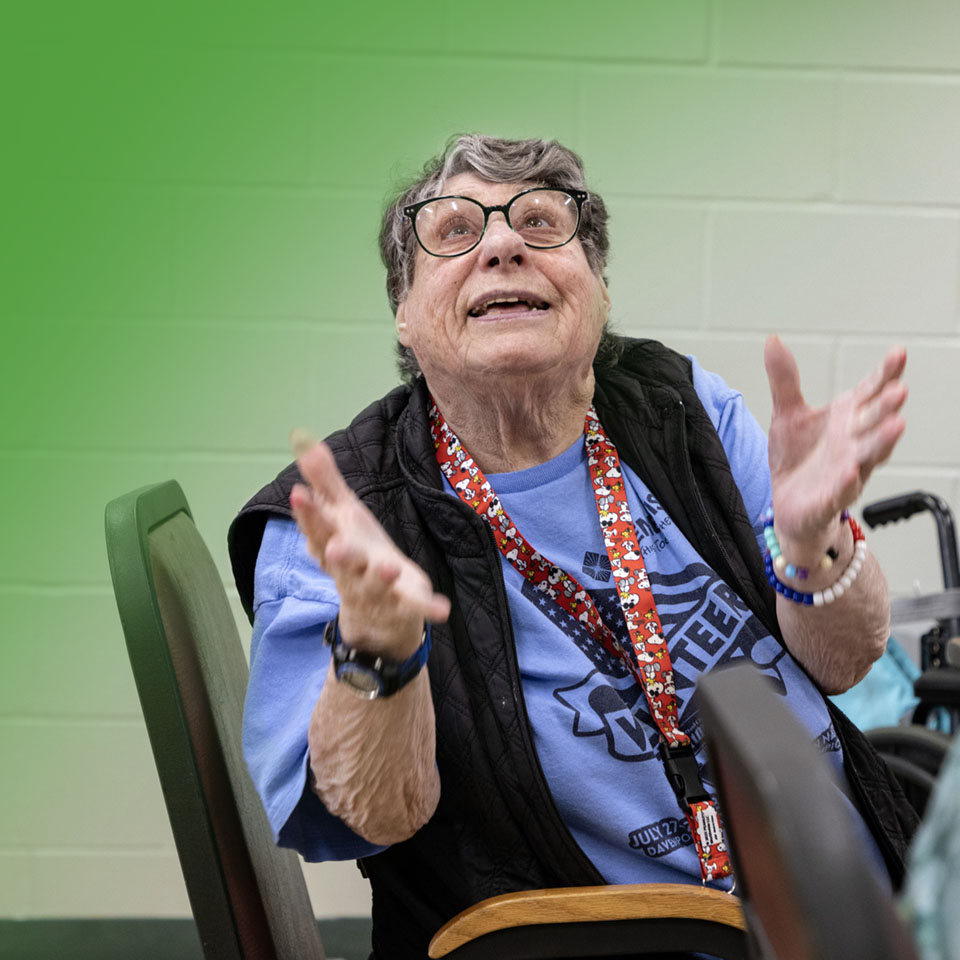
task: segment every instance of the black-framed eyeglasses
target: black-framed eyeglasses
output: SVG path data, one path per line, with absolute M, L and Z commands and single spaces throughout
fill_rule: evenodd
M 465 254 L 477 246 L 485 233 L 490 215 L 496 212 L 503 213 L 509 227 L 518 234 L 527 246 L 536 249 L 550 249 L 564 246 L 576 236 L 581 220 L 583 203 L 588 201 L 588 193 L 579 190 L 536 187 L 521 192 L 503 205 L 486 206 L 471 198 L 463 196 L 445 196 L 427 199 L 403 208 L 403 214 L 411 220 L 417 241 L 428 254 L 437 257 L 454 257 Z

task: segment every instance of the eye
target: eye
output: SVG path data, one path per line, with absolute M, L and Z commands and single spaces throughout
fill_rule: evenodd
M 474 235 L 476 231 L 475 224 L 465 217 L 460 216 L 446 218 L 439 229 L 439 235 L 442 240 L 453 239 Z
M 541 229 L 553 226 L 552 221 L 540 211 L 532 211 L 524 215 L 521 225 L 521 229 Z
M 519 209 L 512 211 L 512 220 L 515 225 L 515 229 L 524 230 L 536 230 L 549 229 L 555 226 L 556 220 L 554 213 L 549 204 L 533 200 L 529 200 L 522 205 L 518 204 Z

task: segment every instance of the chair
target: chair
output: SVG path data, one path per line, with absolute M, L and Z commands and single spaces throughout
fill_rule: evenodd
M 219 572 L 195 526 L 184 495 L 177 482 L 170 481 L 134 491 L 106 505 L 106 540 L 113 584 L 128 651 L 193 913 L 206 960 L 323 960 L 324 955 L 298 858 L 290 851 L 277 848 L 259 798 L 245 768 L 241 750 L 241 716 L 249 670 Z
M 778 960 L 915 960 L 915 953 L 906 930 L 896 914 L 892 894 L 881 883 L 862 848 L 850 808 L 808 735 L 752 665 L 742 665 L 708 674 L 700 679 L 697 692 L 709 756 L 748 927 L 763 957 Z
M 173 481 L 137 490 L 108 504 L 106 512 L 107 547 L 118 608 L 194 916 L 207 960 L 232 960 L 262 958 L 322 960 L 323 953 L 299 864 L 293 853 L 276 848 L 262 806 L 244 766 L 239 739 L 248 670 L 220 576 L 196 528 L 180 486 Z M 621 957 L 706 950 L 726 960 L 745 959 L 744 923 L 737 899 L 719 891 L 684 885 L 646 885 L 534 891 L 509 894 L 474 905 L 444 926 L 431 941 L 430 956 L 464 960 L 586 956 Z
M 549 960 L 553 958 L 604 958 L 620 960 L 685 956 L 697 952 L 728 960 L 747 960 L 744 918 L 737 898 L 719 890 L 683 884 L 637 884 L 524 891 L 494 897 L 467 908 L 442 927 L 431 940 L 428 956 L 434 960 Z

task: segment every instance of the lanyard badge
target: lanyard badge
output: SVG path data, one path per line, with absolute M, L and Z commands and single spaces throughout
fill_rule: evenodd
M 618 452 L 605 433 L 592 405 L 587 414 L 584 428 L 586 448 L 601 529 L 624 618 L 636 658 L 636 664 L 600 616 L 593 601 L 577 579 L 553 564 L 526 541 L 503 509 L 489 482 L 461 445 L 431 399 L 430 422 L 440 468 L 460 498 L 489 523 L 501 554 L 534 586 L 582 624 L 592 637 L 627 665 L 644 692 L 652 718 L 661 735 L 659 750 L 667 777 L 691 829 L 704 882 L 730 875 L 732 871 L 715 801 L 705 790 L 688 735 L 679 727 L 677 702 L 671 660 L 628 506 Z

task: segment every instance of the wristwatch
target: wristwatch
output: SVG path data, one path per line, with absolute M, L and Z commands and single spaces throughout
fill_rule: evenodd
M 370 700 L 393 695 L 417 676 L 427 661 L 431 646 L 429 625 L 425 625 L 420 645 L 416 651 L 403 663 L 346 646 L 339 634 L 338 616 L 326 624 L 323 635 L 323 642 L 331 646 L 336 679 L 359 697 Z

